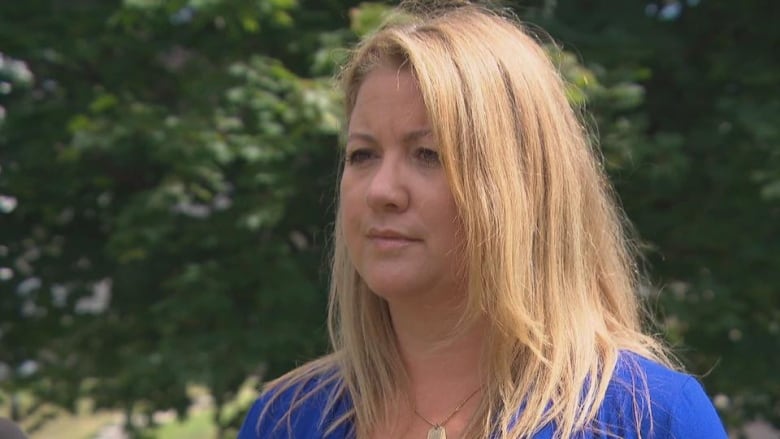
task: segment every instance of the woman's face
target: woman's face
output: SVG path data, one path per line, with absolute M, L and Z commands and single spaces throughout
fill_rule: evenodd
M 346 161 L 340 188 L 342 227 L 350 257 L 361 277 L 372 291 L 391 302 L 395 299 L 425 296 L 450 298 L 463 290 L 463 283 L 456 274 L 460 272 L 462 253 L 459 243 L 460 230 L 455 203 L 439 158 L 437 145 L 430 127 L 423 100 L 413 76 L 405 69 L 379 67 L 367 75 L 360 87 L 350 121 L 346 151 Z

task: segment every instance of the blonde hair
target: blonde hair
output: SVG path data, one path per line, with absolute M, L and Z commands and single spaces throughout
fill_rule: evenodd
M 621 351 L 630 351 L 670 366 L 670 360 L 661 342 L 643 332 L 641 307 L 636 294 L 638 280 L 634 256 L 623 219 L 585 129 L 565 97 L 563 80 L 540 44 L 516 20 L 464 1 L 449 1 L 426 10 L 406 1 L 388 23 L 360 44 L 341 74 L 346 100 L 346 115 L 350 115 L 363 80 L 377 65 L 390 63 L 409 70 L 418 82 L 464 230 L 468 295 L 462 322 L 471 322 L 489 316 L 483 369 L 486 373 L 481 402 L 463 437 L 528 438 L 549 422 L 556 422 L 556 437 L 567 437 L 591 426 L 603 400 Z M 348 258 L 338 213 L 335 228 L 329 319 L 333 353 L 301 367 L 270 384 L 268 390 L 276 393 L 317 377 L 324 377 L 312 391 L 297 394 L 287 416 L 310 394 L 323 387 L 331 388 L 329 411 L 340 397 L 357 402 L 329 428 L 351 420 L 359 438 L 367 435 L 403 401 L 406 381 L 384 301 L 369 291 Z

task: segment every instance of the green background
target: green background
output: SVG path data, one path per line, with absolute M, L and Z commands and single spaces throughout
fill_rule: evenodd
M 0 4 L 0 416 L 12 417 L 41 438 L 70 411 L 99 425 L 115 414 L 134 437 L 232 437 L 259 381 L 279 374 L 326 350 L 324 318 L 327 284 L 327 249 L 333 220 L 341 109 L 332 77 L 350 45 L 376 25 L 386 5 L 332 0 L 8 0 Z M 780 427 L 780 139 L 780 2 L 751 0 L 644 1 L 624 0 L 504 1 L 521 19 L 548 32 L 560 45 L 547 47 L 569 83 L 570 100 L 588 111 L 608 168 L 624 208 L 640 235 L 649 279 L 642 289 L 663 333 L 692 373 L 699 375 L 731 431 L 756 418 Z M 56 437 L 91 437 L 91 430 L 60 426 Z

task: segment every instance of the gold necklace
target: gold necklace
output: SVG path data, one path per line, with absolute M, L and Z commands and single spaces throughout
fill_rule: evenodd
M 447 439 L 445 425 L 480 389 L 478 388 L 456 406 L 452 412 L 440 422 L 434 423 L 422 416 L 418 411 L 415 404 L 413 408 L 414 413 L 431 427 L 428 432 L 427 439 Z

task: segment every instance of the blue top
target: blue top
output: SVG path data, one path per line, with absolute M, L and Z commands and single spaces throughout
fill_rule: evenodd
M 726 439 L 727 435 L 710 400 L 697 380 L 690 376 L 670 369 L 634 354 L 623 353 L 619 360 L 593 428 L 575 435 L 575 439 L 604 439 L 617 437 L 627 439 Z M 352 426 L 347 422 L 325 438 L 324 432 L 329 422 L 345 412 L 349 406 L 349 401 L 340 401 L 329 414 L 323 412 L 332 386 L 320 390 L 294 410 L 290 423 L 282 422 L 277 426 L 277 421 L 287 411 L 296 389 L 287 391 L 274 401 L 266 416 L 258 423 L 259 417 L 270 397 L 266 394 L 261 396 L 255 403 L 248 414 L 238 435 L 238 439 L 353 439 Z M 532 439 L 551 439 L 556 427 L 552 423 L 534 435 Z M 303 393 L 314 388 L 317 384 L 316 380 L 303 385 Z M 647 410 L 645 394 L 649 390 L 651 410 Z M 641 419 L 641 427 L 637 430 L 637 419 Z

